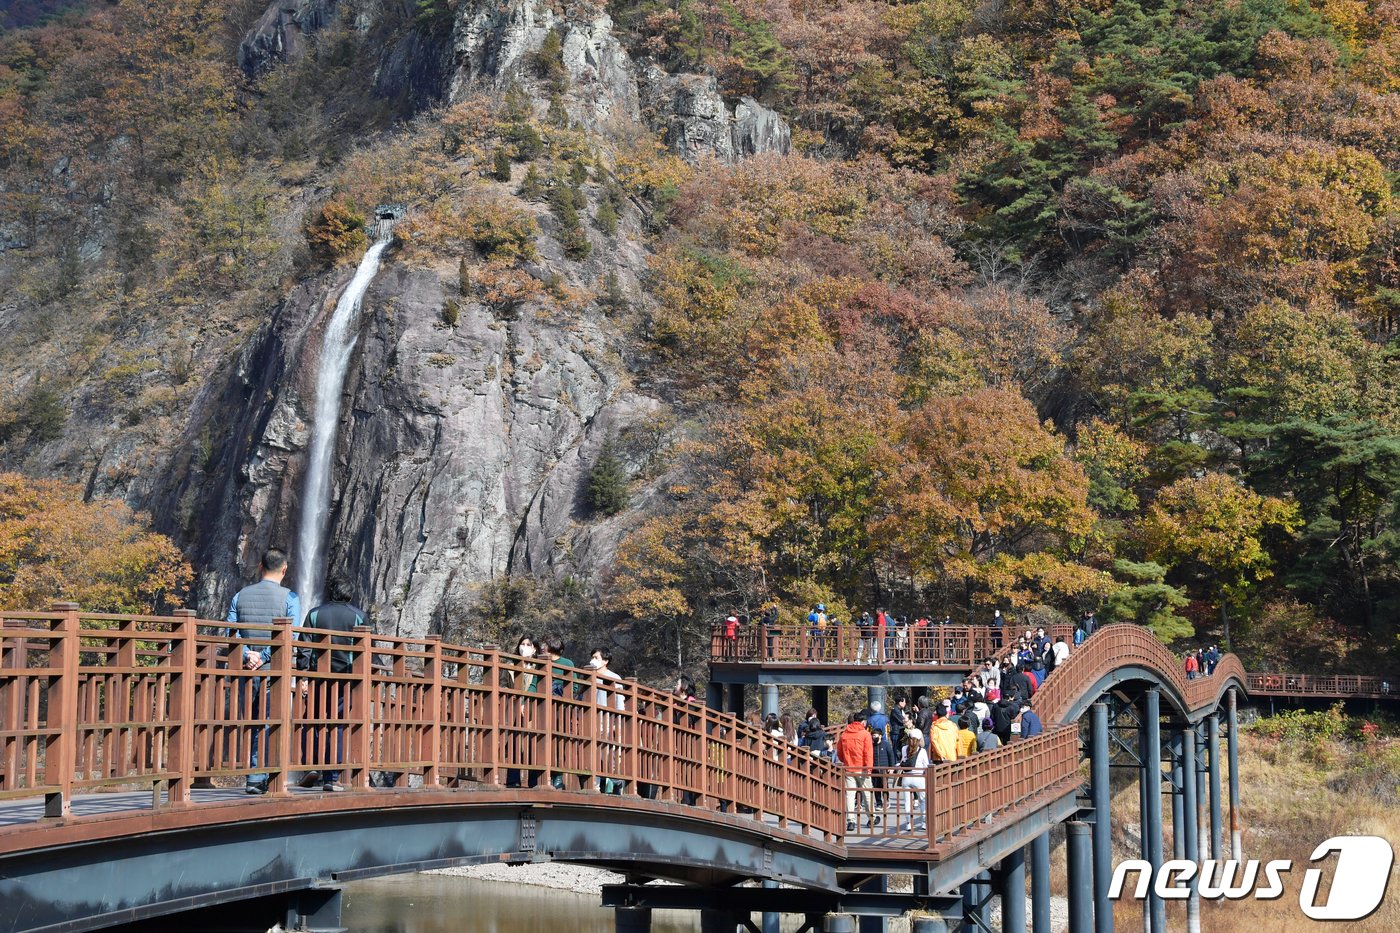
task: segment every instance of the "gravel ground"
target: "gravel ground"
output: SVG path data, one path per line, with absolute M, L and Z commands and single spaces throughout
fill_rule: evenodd
M 599 895 L 604 884 L 621 884 L 626 880 L 622 875 L 604 870 L 562 863 L 541 863 L 515 866 L 500 864 L 491 864 L 436 870 L 429 873 L 493 881 L 531 885 L 569 891 L 587 895 Z M 1051 928 L 1054 933 L 1064 933 L 1068 927 L 1068 904 L 1064 897 L 1051 897 Z M 909 920 L 902 918 L 889 923 L 890 933 L 906 933 L 910 928 Z M 1000 898 L 994 898 L 992 904 L 992 928 L 1000 928 Z M 911 890 L 910 886 L 904 878 L 891 884 L 891 890 Z M 1027 898 L 1026 915 L 1029 920 L 1031 913 L 1030 898 Z

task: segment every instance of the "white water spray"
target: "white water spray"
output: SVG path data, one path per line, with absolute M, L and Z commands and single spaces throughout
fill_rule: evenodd
M 352 353 L 358 337 L 358 328 L 354 326 L 363 297 L 380 266 L 381 256 L 391 239 L 383 235 L 366 253 L 353 278 L 339 299 L 325 331 L 317 374 L 314 418 L 302 497 L 301 518 L 295 562 L 296 573 L 295 590 L 299 596 L 302 617 L 322 602 L 326 569 L 326 540 L 330 513 L 330 468 L 338 433 L 340 401 Z

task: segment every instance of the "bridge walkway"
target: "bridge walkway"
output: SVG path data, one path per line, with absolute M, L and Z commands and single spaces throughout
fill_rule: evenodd
M 364 628 L 334 645 L 327 634 L 281 622 L 244 641 L 229 639 L 222 624 L 185 613 L 170 617 L 91 615 L 65 604 L 49 612 L 0 615 L 0 801 L 0 889 L 0 903 L 19 914 L 5 928 L 46 929 L 44 918 L 66 914 L 65 929 L 81 929 L 331 880 L 470 861 L 559 859 L 622 867 L 632 875 L 717 885 L 754 877 L 828 892 L 843 888 L 841 878 L 911 870 L 924 877 L 926 892 L 946 891 L 1078 811 L 1082 784 L 1078 715 L 1086 704 L 1126 678 L 1145 678 L 1164 688 L 1183 715 L 1204 715 L 1244 674 L 1229 658 L 1212 678 L 1186 683 L 1167 650 L 1137 627 L 1107 627 L 1049 679 L 1037 701 L 1048 727 L 1042 736 L 928 771 L 926 793 L 891 793 L 883 824 L 847 832 L 846 774 L 730 716 L 637 683 L 514 657 L 495 649 L 380 636 Z M 303 792 L 291 785 L 299 770 L 342 769 L 348 793 Z M 197 788 L 196 782 L 266 775 L 270 792 L 259 798 Z M 255 671 L 228 666 L 247 645 L 270 660 Z M 173 890 L 150 883 L 175 858 L 183 887 Z M 332 651 L 348 659 L 345 674 L 331 671 Z M 371 787 L 372 778 L 387 774 L 397 786 Z

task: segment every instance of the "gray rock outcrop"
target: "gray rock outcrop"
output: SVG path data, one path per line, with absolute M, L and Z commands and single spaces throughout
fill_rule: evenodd
M 763 153 L 774 153 L 787 154 L 791 147 L 791 131 L 789 125 L 780 115 L 749 97 L 742 97 L 735 108 L 732 135 L 732 145 L 736 158 L 744 158 Z
M 274 0 L 248 32 L 239 47 L 238 60 L 239 67 L 250 79 L 259 76 L 277 64 L 298 59 L 304 54 L 306 38 L 329 25 L 336 15 L 338 0 Z

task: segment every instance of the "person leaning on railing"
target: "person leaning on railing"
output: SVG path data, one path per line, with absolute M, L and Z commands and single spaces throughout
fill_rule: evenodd
M 330 585 L 330 600 L 307 613 L 305 628 L 342 632 L 348 636 L 330 636 L 331 645 L 348 646 L 355 642 L 349 635 L 357 626 L 368 625 L 364 611 L 354 605 L 342 584 L 333 580 Z M 313 693 L 308 677 L 301 677 L 300 692 L 304 702 L 309 695 L 311 719 L 319 720 L 333 715 L 338 720 L 344 720 L 348 685 L 340 681 L 318 684 Z M 302 727 L 300 739 L 303 762 L 308 761 L 308 743 L 329 762 L 340 765 L 344 760 L 344 724 L 327 729 L 321 726 Z M 328 769 L 322 772 L 307 771 L 300 782 L 302 787 L 313 787 L 318 781 L 325 792 L 340 792 L 346 790 L 340 783 L 341 769 Z M 310 672 L 318 669 L 323 651 L 301 646 L 296 653 L 296 670 Z M 353 659 L 351 652 L 331 649 L 329 667 L 331 673 L 346 674 L 352 671 Z M 298 639 L 304 642 L 324 643 L 327 636 L 301 632 Z
M 285 553 L 277 549 L 269 549 L 261 560 L 261 580 L 242 589 L 232 599 L 227 619 L 230 626 L 226 634 L 233 639 L 268 641 L 270 636 L 267 630 L 277 618 L 299 619 L 300 608 L 297 594 L 282 585 L 288 564 Z M 263 697 L 266 687 L 266 677 L 239 677 L 235 688 L 237 719 L 260 720 L 263 716 Z M 230 654 L 236 653 L 242 670 L 253 671 L 265 668 L 271 662 L 271 645 L 256 650 L 251 644 L 231 645 Z M 258 768 L 261 746 L 266 734 L 266 727 L 255 727 L 251 734 L 249 765 L 254 769 Z M 245 779 L 245 790 L 250 794 L 265 794 L 268 788 L 268 773 L 249 773 Z

